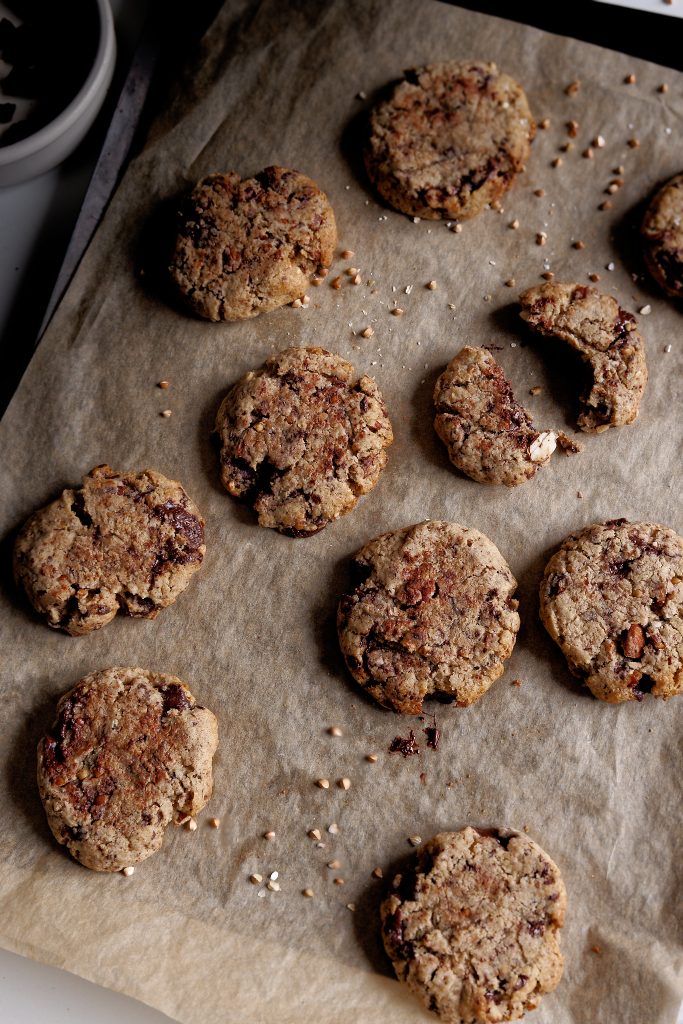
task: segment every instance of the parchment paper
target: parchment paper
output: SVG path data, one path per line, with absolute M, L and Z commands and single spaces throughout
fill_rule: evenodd
M 179 79 L 177 93 L 127 175 L 2 424 L 3 652 L 0 939 L 4 946 L 143 999 L 183 1022 L 372 1023 L 432 1020 L 394 979 L 378 938 L 377 909 L 384 885 L 370 876 L 379 864 L 387 877 L 411 850 L 406 838 L 479 822 L 526 828 L 560 864 L 569 891 L 564 980 L 531 1018 L 540 1024 L 672 1024 L 681 996 L 680 700 L 611 707 L 583 694 L 538 620 L 537 590 L 544 564 L 566 534 L 592 521 L 621 516 L 680 526 L 680 311 L 643 278 L 631 234 L 635 208 L 661 180 L 680 170 L 683 76 L 615 53 L 455 8 L 412 0 L 321 3 L 228 3 L 206 37 L 200 61 Z M 344 670 L 333 625 L 350 555 L 371 536 L 427 518 L 446 518 L 479 528 L 497 543 L 519 580 L 522 632 L 505 674 L 479 703 L 465 711 L 435 705 L 442 747 L 407 760 L 387 752 L 392 737 L 422 723 L 392 715 L 368 702 Z M 60 695 L 86 672 L 116 663 L 179 674 L 221 720 L 214 797 L 194 834 L 171 828 L 162 850 L 128 878 L 88 873 L 52 842 L 36 792 L 33 751 Z M 295 344 L 324 344 L 378 377 L 397 436 L 384 477 L 355 511 L 309 540 L 292 540 L 261 528 L 221 490 L 209 434 L 218 402 L 231 382 L 276 350 Z M 435 377 L 464 342 L 502 346 L 496 354 L 541 427 L 573 428 L 579 381 L 569 356 L 526 335 L 514 304 L 518 291 L 535 282 L 548 264 L 560 280 L 585 281 L 591 271 L 628 308 L 653 307 L 642 319 L 651 379 L 636 425 L 586 438 L 586 451 L 572 460 L 559 455 L 530 482 L 511 491 L 474 484 L 454 471 L 432 429 L 431 394 Z M 272 162 L 301 168 L 328 192 L 339 220 L 340 248 L 352 248 L 364 284 L 312 288 L 309 309 L 286 309 L 240 324 L 210 325 L 179 313 L 133 273 L 142 240 L 163 204 L 203 175 L 223 168 L 251 175 Z M 187 592 L 154 622 L 120 619 L 90 637 L 73 639 L 45 628 L 11 584 L 8 566 L 13 532 L 29 513 L 104 460 L 121 470 L 151 466 L 182 481 L 207 518 L 207 558 Z M 455 234 L 442 223 L 414 223 L 377 202 L 358 161 L 360 123 L 376 92 L 415 63 L 470 56 L 492 59 L 524 83 L 536 118 L 551 117 L 501 214 L 489 210 Z M 247 876 L 279 871 L 281 890 L 260 895 Z M 574 148 L 552 169 L 570 117 L 581 124 Z M 626 181 L 608 212 L 597 210 L 613 177 Z M 580 153 L 600 133 L 607 143 L 589 160 Z M 323 830 L 323 850 L 306 836 L 314 826 Z M 406 312 L 401 319 L 387 314 L 395 297 Z M 563 89 L 575 78 L 583 84 L 573 99 Z M 346 793 L 333 784 L 344 775 L 353 783 Z M 321 775 L 333 781 L 328 792 L 314 786 Z M 221 816 L 220 831 L 207 827 L 208 815 Z M 534 244 L 537 231 L 548 232 L 544 249 Z

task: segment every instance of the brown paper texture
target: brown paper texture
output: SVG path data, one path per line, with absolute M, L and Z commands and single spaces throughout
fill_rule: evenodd
M 680 170 L 683 75 L 629 57 L 445 5 L 409 0 L 319 3 L 228 3 L 205 38 L 203 51 L 130 168 L 0 427 L 3 462 L 2 721 L 3 738 L 0 943 L 142 999 L 187 1024 L 196 1022 L 374 1024 L 432 1019 L 396 981 L 381 948 L 376 914 L 384 884 L 370 877 L 375 865 L 391 871 L 411 851 L 406 838 L 483 822 L 528 829 L 561 866 L 569 893 L 563 981 L 530 1018 L 540 1024 L 672 1024 L 681 998 L 680 700 L 607 707 L 582 692 L 538 620 L 537 588 L 547 558 L 568 533 L 593 521 L 622 516 L 680 527 L 680 311 L 640 273 L 633 213 L 657 183 Z M 447 518 L 480 529 L 499 546 L 518 580 L 522 630 L 505 674 L 479 703 L 466 710 L 436 706 L 441 748 L 407 760 L 387 752 L 392 737 L 419 727 L 368 702 L 344 669 L 333 628 L 336 604 L 348 581 L 347 559 L 367 538 L 427 518 Z M 56 698 L 85 673 L 114 664 L 136 665 L 180 675 L 219 717 L 221 741 L 215 765 L 215 794 L 195 834 L 171 828 L 161 851 L 126 879 L 88 873 L 52 842 L 33 781 L 35 744 L 52 719 Z M 356 510 L 309 540 L 293 540 L 263 529 L 222 491 L 209 435 L 220 397 L 238 377 L 287 345 L 325 345 L 378 378 L 397 434 L 386 472 Z M 593 271 L 627 309 L 653 308 L 642 320 L 651 376 L 637 424 L 590 437 L 576 459 L 557 455 L 532 481 L 512 490 L 482 487 L 455 472 L 432 428 L 431 392 L 437 375 L 462 344 L 490 344 L 540 428 L 574 428 L 578 381 L 573 360 L 558 348 L 534 344 L 517 316 L 516 298 L 549 265 L 558 280 L 583 281 Z M 272 163 L 300 168 L 327 190 L 337 215 L 341 247 L 353 249 L 364 284 L 312 288 L 310 309 L 286 308 L 245 323 L 216 325 L 192 319 L 166 304 L 133 272 L 142 239 L 162 204 L 210 171 L 233 169 L 247 176 Z M 122 470 L 151 466 L 183 483 L 207 518 L 205 566 L 179 601 L 151 623 L 121 618 L 88 638 L 70 639 L 39 622 L 12 584 L 8 567 L 13 532 L 29 513 L 102 461 Z M 415 63 L 474 56 L 493 60 L 525 85 L 535 117 L 552 119 L 534 143 L 527 171 L 503 201 L 504 213 L 487 211 L 456 234 L 439 222 L 414 222 L 379 203 L 368 184 L 358 155 L 362 119 L 376 92 Z M 282 890 L 260 897 L 247 876 L 279 870 Z M 573 149 L 552 169 L 571 117 L 581 126 Z M 597 211 L 610 179 L 625 179 L 610 211 Z M 315 788 L 320 777 L 352 779 L 350 790 Z M 589 161 L 580 153 L 598 133 L 607 141 Z M 323 830 L 324 850 L 306 837 L 314 826 Z M 406 311 L 401 319 L 387 314 L 395 298 Z M 582 87 L 572 99 L 563 88 L 577 78 Z M 219 832 L 205 824 L 209 814 L 223 819 Z

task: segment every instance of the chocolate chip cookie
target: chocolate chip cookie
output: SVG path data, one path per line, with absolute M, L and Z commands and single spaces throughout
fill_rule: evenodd
M 635 421 L 648 376 L 643 339 L 638 331 L 634 316 L 620 307 L 616 299 L 584 285 L 553 283 L 530 288 L 520 296 L 521 316 L 533 330 L 544 336 L 559 338 L 578 351 L 592 371 L 592 384 L 587 394 L 580 399 L 583 408 L 577 420 L 580 429 L 587 432 L 602 432 L 613 426 L 619 426 Z
M 52 628 L 60 628 L 75 637 L 107 625 L 120 609 L 134 617 L 155 618 L 160 609 L 172 604 L 187 587 L 193 574 L 199 569 L 205 552 L 203 519 L 181 485 L 148 468 L 138 473 L 117 473 L 105 464 L 85 475 L 81 488 L 65 490 L 60 497 L 31 517 L 19 533 L 14 548 L 14 569 L 17 582 L 22 584 L 32 604 Z
M 88 675 L 59 700 L 55 725 L 38 745 L 38 786 L 53 836 L 83 865 L 94 870 L 114 872 L 142 861 L 160 848 L 168 823 L 198 813 L 212 794 L 212 758 L 217 746 L 217 720 L 211 711 L 197 704 L 188 687 L 176 677 L 136 668 L 115 667 Z
M 386 450 L 394 438 L 384 401 L 374 379 L 365 375 L 358 378 L 353 366 L 342 358 L 321 348 L 290 348 L 270 358 L 260 369 L 246 374 L 229 392 L 218 411 L 215 428 L 221 443 L 221 479 L 229 493 L 249 503 L 256 512 L 259 524 L 296 538 L 312 535 L 355 507 L 359 497 L 373 489 L 387 460 Z
M 683 692 L 683 539 L 668 527 L 647 523 L 633 523 L 620 519 L 592 525 L 567 538 L 547 564 L 540 589 L 540 614 L 545 627 L 563 651 L 571 671 L 582 679 L 595 696 L 607 702 L 641 701 L 647 692 L 664 699 Z
M 454 357 L 436 382 L 433 398 L 436 409 L 435 430 L 447 447 L 450 460 L 459 469 L 474 480 L 484 483 L 517 486 L 534 476 L 538 469 L 549 461 L 556 447 L 557 435 L 551 431 L 537 432 L 533 427 L 531 416 L 515 398 L 510 384 L 497 362 L 487 349 L 466 346 Z
M 171 280 L 182 300 L 196 315 L 212 321 L 230 321 L 246 319 L 277 308 L 303 296 L 312 273 L 332 262 L 337 235 L 334 214 L 326 196 L 311 179 L 297 171 L 273 165 L 252 178 L 243 180 L 235 173 L 213 174 L 199 182 L 180 212 L 179 230 L 170 268 Z
M 420 715 L 425 696 L 464 707 L 477 701 L 503 672 L 504 662 L 512 652 L 519 627 L 514 577 L 495 545 L 483 533 L 448 522 L 429 521 L 383 535 L 365 545 L 354 557 L 352 569 L 358 582 L 354 590 L 341 599 L 338 611 L 338 629 L 341 648 L 352 676 L 379 703 L 403 714 Z
M 513 831 L 467 827 L 460 831 L 440 833 L 423 846 L 412 869 L 394 879 L 393 888 L 381 908 L 384 944 L 398 977 L 446 1024 L 485 1024 L 518 1019 L 537 1006 L 540 998 L 558 985 L 564 968 L 558 934 L 565 917 L 566 891 L 558 868 L 543 850 L 527 836 Z
M 652 198 L 643 220 L 641 231 L 645 261 L 651 274 L 664 291 L 675 298 L 683 298 L 683 173 L 680 173 L 667 182 Z
M 372 112 L 365 161 L 368 174 L 380 195 L 396 210 L 426 219 L 474 217 L 511 187 L 517 174 L 524 169 L 536 128 L 523 90 L 513 79 L 498 70 L 495 64 L 475 61 L 451 61 L 410 69 L 388 100 L 378 104 Z

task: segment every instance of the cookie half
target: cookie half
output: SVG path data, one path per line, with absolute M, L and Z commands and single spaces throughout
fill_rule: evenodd
M 365 161 L 368 174 L 380 195 L 395 209 L 410 215 L 428 219 L 473 217 L 510 188 L 517 174 L 524 168 L 536 128 L 522 87 L 494 64 L 475 61 L 451 61 L 410 69 L 387 101 L 379 103 L 372 112 Z
M 335 218 L 327 197 L 312 180 L 296 170 L 272 166 L 252 178 L 243 180 L 235 173 L 213 174 L 199 182 L 180 212 L 179 230 L 170 268 L 170 277 L 181 299 L 197 316 L 213 321 L 230 321 L 246 319 L 277 308 L 303 296 L 313 272 L 331 264 L 337 237 Z
M 257 513 L 259 525 L 296 537 L 310 536 L 355 507 L 359 497 L 373 489 L 387 460 L 386 450 L 394 438 L 383 398 L 373 378 L 365 375 L 358 377 L 353 366 L 342 358 L 321 348 L 290 348 L 269 359 L 260 369 L 247 373 L 228 393 L 217 414 L 215 429 L 221 443 L 221 479 L 229 493 L 249 503 Z
M 379 703 L 403 714 L 420 714 L 425 697 L 432 696 L 463 708 L 479 699 L 502 673 L 515 642 L 520 622 L 514 597 L 517 582 L 496 546 L 483 533 L 448 522 L 430 521 L 383 535 L 365 545 L 354 557 L 352 569 L 359 585 L 340 600 L 337 621 L 341 648 L 352 676 Z
M 59 700 L 54 728 L 39 742 L 37 775 L 40 794 L 53 835 L 83 865 L 94 870 L 114 872 L 144 860 L 161 847 L 166 827 L 172 820 L 196 814 L 204 807 L 212 794 L 212 759 L 217 746 L 217 720 L 211 711 L 198 705 L 188 687 L 176 677 L 136 668 L 117 667 L 89 674 Z
M 460 831 L 440 833 L 423 846 L 413 869 L 395 878 L 390 894 L 381 907 L 384 945 L 398 977 L 446 1024 L 485 1024 L 518 1019 L 538 1005 L 540 997 L 557 987 L 564 969 L 558 934 L 565 918 L 566 891 L 558 868 L 546 853 L 528 836 L 510 830 L 466 828 Z
M 14 577 L 24 588 L 32 604 L 52 628 L 62 629 L 74 637 L 105 626 L 121 610 L 134 617 L 155 618 L 159 610 L 173 603 L 187 587 L 193 574 L 200 568 L 205 551 L 203 518 L 180 484 L 150 469 L 135 473 L 117 473 L 105 464 L 85 475 L 81 488 L 65 490 L 58 499 L 34 514 L 19 532 L 14 549 Z
M 579 352 L 582 358 L 591 368 L 593 380 L 589 392 L 580 399 L 583 408 L 577 422 L 580 429 L 587 432 L 602 432 L 613 426 L 628 424 L 637 417 L 648 374 L 643 340 L 637 329 L 635 317 L 620 307 L 617 300 L 588 286 L 553 282 L 530 288 L 520 296 L 521 316 L 533 330 L 542 335 L 562 339 Z
M 676 298 L 683 298 L 683 173 L 680 173 L 667 182 L 655 195 L 649 205 L 644 217 L 641 229 L 644 257 L 651 274 L 666 293 Z
M 534 476 L 538 469 L 549 461 L 556 447 L 557 435 L 551 431 L 535 431 L 529 412 L 515 399 L 510 383 L 488 349 L 465 346 L 451 361 L 436 382 L 433 398 L 436 409 L 434 427 L 441 440 L 446 444 L 451 462 L 466 475 L 479 482 L 509 486 L 517 486 Z
M 563 651 L 572 672 L 582 679 L 598 699 L 613 703 L 643 699 L 644 694 L 667 698 L 683 692 L 683 539 L 666 526 L 620 519 L 592 525 L 567 538 L 546 566 L 540 589 L 540 614 L 545 627 Z

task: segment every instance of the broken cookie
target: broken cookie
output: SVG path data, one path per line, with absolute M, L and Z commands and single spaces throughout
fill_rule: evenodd
M 683 172 L 675 176 L 659 189 L 650 202 L 642 223 L 641 231 L 645 260 L 651 274 L 666 293 L 675 298 L 683 298 Z

